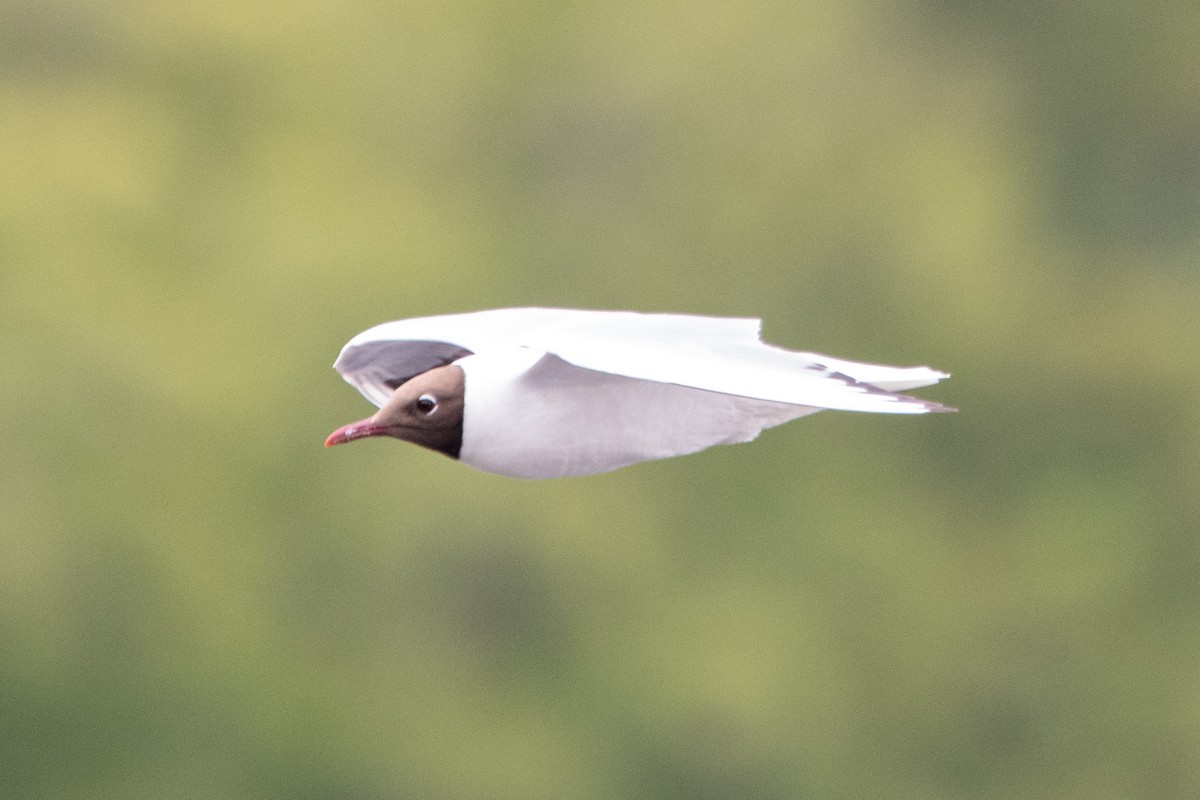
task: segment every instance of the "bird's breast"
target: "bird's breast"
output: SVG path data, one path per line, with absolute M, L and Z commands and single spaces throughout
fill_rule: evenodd
M 642 461 L 685 454 L 714 445 L 750 440 L 763 429 L 816 410 L 803 407 L 727 395 L 675 385 L 625 377 L 576 367 L 551 354 L 515 347 L 520 352 L 480 353 L 458 362 L 467 376 L 460 461 L 485 471 L 524 478 L 548 478 L 604 472 Z

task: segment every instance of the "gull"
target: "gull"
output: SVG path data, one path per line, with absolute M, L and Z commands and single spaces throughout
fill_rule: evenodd
M 484 471 L 517 478 L 540 479 L 602 473 L 644 461 L 689 454 L 717 445 L 752 441 L 763 430 L 824 409 L 901 414 L 954 411 L 944 405 L 898 393 L 934 384 L 949 375 L 926 367 L 896 367 L 852 362 L 813 353 L 791 351 L 762 342 L 759 319 L 558 308 L 508 308 L 386 322 L 355 335 L 341 351 L 333 367 L 379 410 L 373 416 L 338 428 L 325 441 L 327 447 L 369 437 L 387 436 L 417 444 Z

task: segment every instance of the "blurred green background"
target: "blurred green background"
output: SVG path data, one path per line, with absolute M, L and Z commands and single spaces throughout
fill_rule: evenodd
M 7 798 L 605 799 L 878 798 L 1197 798 L 1200 780 L 1200 5 L 1166 0 L 986 3 L 945 0 L 707 3 L 570 2 L 86 2 L 2 0 L 0 19 L 0 796 Z M 955 378 L 922 394 L 962 408 L 960 415 L 907 418 L 828 413 L 768 432 L 757 442 L 589 478 L 533 483 L 488 476 L 411 446 L 375 441 L 326 452 L 323 436 L 371 410 L 328 366 L 349 336 L 382 320 L 511 305 L 550 305 L 763 316 L 768 341 L 860 360 L 939 366 Z

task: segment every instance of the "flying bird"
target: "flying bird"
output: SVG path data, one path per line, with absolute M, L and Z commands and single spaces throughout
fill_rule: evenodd
M 934 384 L 949 375 L 926 367 L 895 367 L 858 363 L 806 352 L 794 352 L 761 342 L 759 319 L 548 308 L 511 308 L 401 320 L 377 325 L 353 337 L 342 350 L 333 367 L 380 411 L 370 417 L 336 429 L 325 442 L 327 447 L 368 437 L 389 436 L 429 448 L 483 471 L 521 478 L 540 479 L 601 473 L 644 461 L 693 453 L 715 445 L 752 441 L 763 430 L 824 409 L 904 414 L 954 411 L 946 406 L 898 393 Z

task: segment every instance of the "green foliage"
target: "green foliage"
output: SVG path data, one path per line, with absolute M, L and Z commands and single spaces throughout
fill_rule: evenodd
M 17 799 L 258 798 L 896 798 L 1191 798 L 1200 794 L 1200 407 L 1199 161 L 1195 158 L 1200 7 L 1176 3 L 706 3 L 124 3 L 18 0 L 0 6 L 0 420 L 0 796 Z M 956 377 L 927 395 L 963 408 L 959 415 L 909 419 L 824 414 L 769 432 L 757 443 L 587 478 L 533 484 L 483 475 L 419 449 L 375 441 L 325 452 L 323 435 L 368 408 L 327 366 L 352 333 L 386 319 L 499 306 L 536 304 L 763 316 L 769 341 L 867 361 L 934 364 Z

